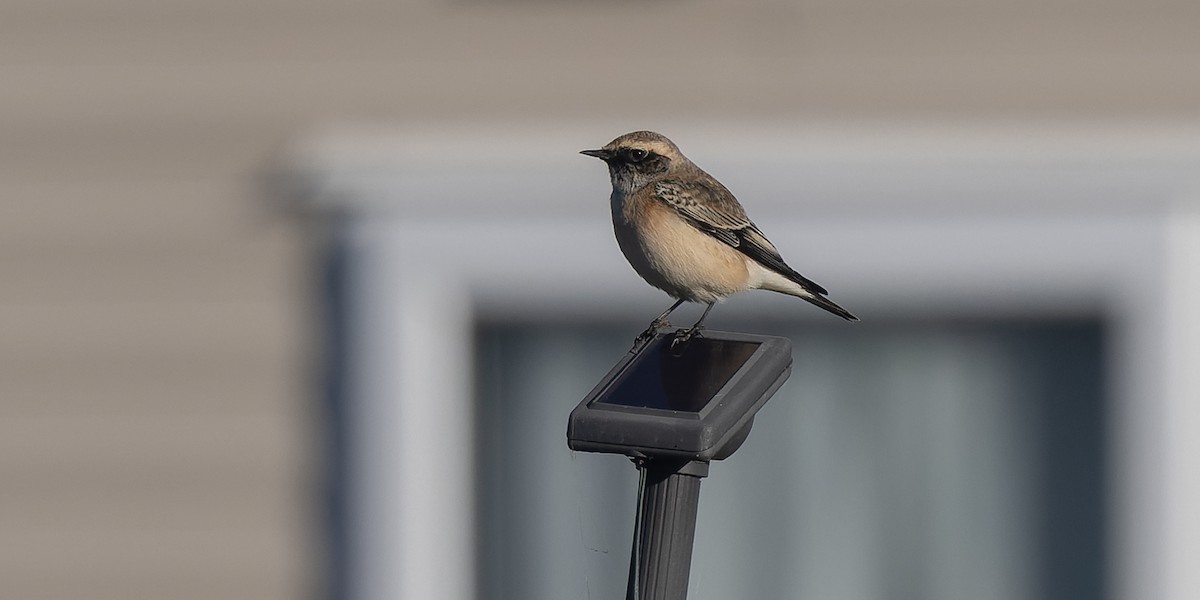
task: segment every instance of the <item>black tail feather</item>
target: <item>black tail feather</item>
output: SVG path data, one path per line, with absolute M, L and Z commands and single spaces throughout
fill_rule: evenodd
M 799 296 L 809 302 L 848 321 L 860 321 L 857 317 L 845 309 L 822 295 L 815 294 Z

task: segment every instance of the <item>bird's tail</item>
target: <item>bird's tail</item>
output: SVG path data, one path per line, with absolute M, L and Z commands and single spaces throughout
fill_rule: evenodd
M 804 294 L 797 294 L 797 296 L 811 303 L 848 321 L 860 321 L 857 317 L 834 302 L 825 297 L 825 296 L 809 292 Z
M 750 263 L 752 267 L 752 287 L 770 290 L 798 297 L 827 311 L 849 321 L 858 321 L 858 318 L 842 307 L 825 297 L 826 291 L 823 287 L 791 270 L 786 274 L 759 266 L 755 263 Z

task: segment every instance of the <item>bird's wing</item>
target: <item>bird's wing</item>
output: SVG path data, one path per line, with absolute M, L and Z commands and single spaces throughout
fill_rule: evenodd
M 815 293 L 824 294 L 828 293 L 823 287 L 804 277 L 787 265 L 778 251 L 747 216 L 744 210 L 732 194 L 717 181 L 694 181 L 664 180 L 655 184 L 654 192 L 656 197 L 672 207 L 692 225 L 719 240 L 737 249 L 760 264 L 789 278 Z

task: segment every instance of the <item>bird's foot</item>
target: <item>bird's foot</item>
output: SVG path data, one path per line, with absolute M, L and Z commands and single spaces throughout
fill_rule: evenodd
M 665 319 L 656 319 L 650 323 L 647 329 L 637 336 L 634 341 L 633 348 L 636 350 L 651 340 L 656 336 L 659 329 L 671 326 L 669 322 Z
M 680 330 L 671 341 L 671 350 L 677 355 L 682 354 L 685 349 L 688 342 L 693 338 L 702 336 L 702 330 L 699 324 L 689 329 L 685 330 Z

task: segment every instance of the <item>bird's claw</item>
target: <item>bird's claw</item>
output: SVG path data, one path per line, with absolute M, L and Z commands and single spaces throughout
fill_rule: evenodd
M 677 332 L 671 342 L 671 350 L 677 355 L 681 354 L 686 348 L 687 343 L 694 337 L 700 337 L 702 334 L 701 327 L 698 325 L 688 329 Z
M 636 337 L 633 345 L 633 349 L 637 349 L 647 343 L 655 337 L 659 329 L 672 326 L 666 319 L 657 319 L 652 321 L 648 328 Z

